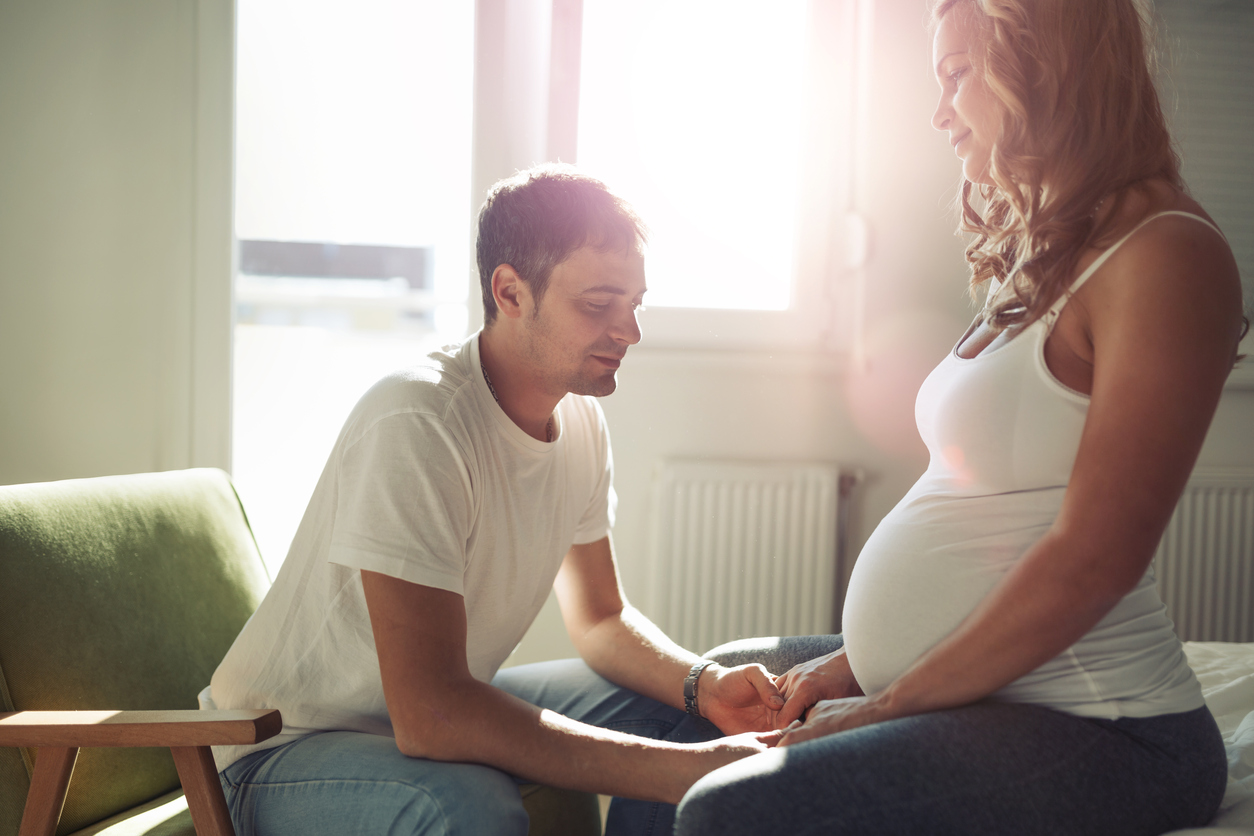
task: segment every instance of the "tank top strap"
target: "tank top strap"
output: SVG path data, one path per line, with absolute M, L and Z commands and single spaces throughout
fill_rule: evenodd
M 1199 215 L 1181 210 L 1166 210 L 1154 214 L 1144 219 L 1131 230 L 1108 248 L 1084 271 L 1075 280 L 1065 292 L 1058 298 L 1045 315 L 1047 327 L 1051 330 L 1059 314 L 1068 301 L 1093 274 L 1135 233 L 1152 221 L 1167 215 L 1178 215 L 1194 219 L 1204 224 L 1226 239 L 1222 232 L 1212 223 Z

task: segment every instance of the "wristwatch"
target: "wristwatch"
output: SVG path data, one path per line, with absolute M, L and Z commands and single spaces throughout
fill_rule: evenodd
M 711 660 L 703 660 L 693 665 L 684 681 L 683 692 L 686 712 L 691 715 L 701 717 L 698 706 L 698 681 L 701 674 L 706 668 L 716 663 Z

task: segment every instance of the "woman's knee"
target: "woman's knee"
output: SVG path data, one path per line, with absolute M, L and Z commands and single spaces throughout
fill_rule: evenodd
M 786 758 L 779 749 L 731 763 L 702 777 L 687 792 L 678 807 L 675 830 L 676 836 L 733 836 L 766 833 L 777 829 L 776 807 L 788 804 L 789 793 Z
M 675 820 L 675 836 L 729 836 L 737 831 L 728 827 L 729 807 L 727 796 L 730 790 L 730 785 L 717 781 L 710 781 L 708 775 L 696 783 L 683 798 L 678 807 Z
M 774 675 L 780 675 L 796 665 L 839 649 L 843 644 L 843 636 L 836 635 L 823 635 L 787 637 L 762 637 L 738 640 L 721 645 L 704 654 L 703 658 L 710 659 L 726 667 L 755 663 L 761 664 Z

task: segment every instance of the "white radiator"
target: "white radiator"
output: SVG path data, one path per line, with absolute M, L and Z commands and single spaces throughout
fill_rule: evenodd
M 1254 642 L 1254 468 L 1199 468 L 1194 471 L 1164 535 L 1156 556 L 1156 573 L 1160 594 L 1182 640 Z
M 835 465 L 698 461 L 673 461 L 662 464 L 655 487 L 654 538 L 649 595 L 642 608 L 675 642 L 700 653 L 726 641 L 744 637 L 828 633 L 837 628 L 846 570 L 844 548 L 849 516 L 849 496 L 860 474 L 841 474 Z

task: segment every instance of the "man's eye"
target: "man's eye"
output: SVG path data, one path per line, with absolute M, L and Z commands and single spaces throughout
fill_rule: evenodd
M 588 302 L 587 307 L 591 310 L 595 312 L 602 312 L 608 309 L 609 305 L 607 304 L 600 304 L 596 303 Z

